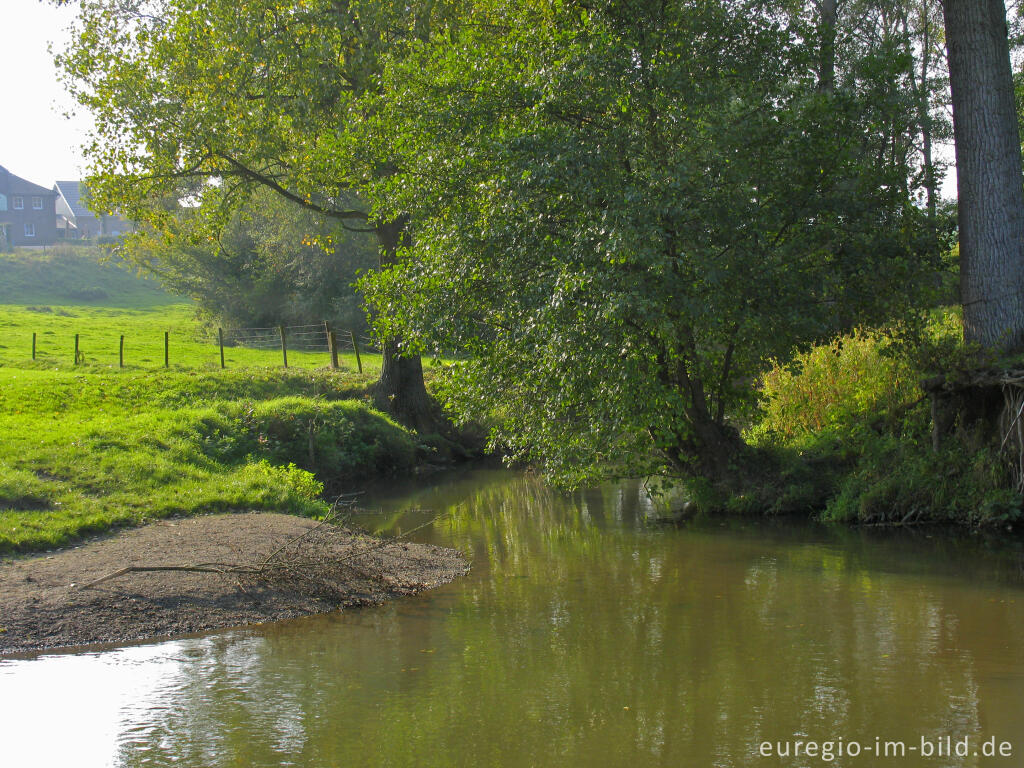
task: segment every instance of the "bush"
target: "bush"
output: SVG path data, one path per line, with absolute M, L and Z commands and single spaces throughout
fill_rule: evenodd
M 1005 460 L 990 446 L 970 454 L 957 445 L 937 452 L 905 440 L 883 437 L 874 442 L 849 474 L 843 478 L 837 493 L 829 502 L 822 515 L 824 519 L 843 522 L 896 523 L 939 521 L 966 523 L 977 526 L 1017 522 L 1021 513 L 1021 497 L 1012 487 L 1011 477 Z
M 745 436 L 763 454 L 774 472 L 755 500 L 765 512 L 797 511 L 813 505 L 817 515 L 832 521 L 883 523 L 944 521 L 982 525 L 1013 523 L 1021 517 L 1022 499 L 1014 488 L 1008 461 L 992 443 L 969 449 L 954 440 L 940 452 L 932 451 L 930 409 L 918 383 L 933 373 L 961 369 L 978 357 L 961 342 L 960 313 L 951 309 L 938 312 L 918 326 L 880 331 L 860 330 L 803 352 L 788 367 L 776 366 L 762 379 L 762 412 Z M 724 506 L 742 509 L 750 506 L 750 500 L 732 498 Z
M 293 463 L 283 466 L 274 465 L 263 459 L 245 464 L 236 475 L 236 479 L 244 485 L 251 485 L 262 490 L 263 496 L 272 496 L 276 498 L 264 498 L 264 505 L 270 508 L 289 509 L 299 512 L 314 513 L 323 512 L 321 496 L 324 491 L 324 484 L 318 481 L 312 473 L 299 468 Z
M 882 333 L 858 330 L 822 345 L 816 346 L 799 355 L 786 367 L 776 365 L 763 377 L 761 390 L 763 406 L 761 418 L 748 432 L 748 440 L 756 445 L 787 444 L 820 438 L 827 433 L 842 437 L 862 425 L 883 416 L 895 414 L 902 408 L 919 397 L 917 374 L 906 359 L 889 350 L 887 339 Z

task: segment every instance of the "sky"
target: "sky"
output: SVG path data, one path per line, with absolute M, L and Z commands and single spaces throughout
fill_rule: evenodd
M 13 173 L 45 187 L 51 187 L 56 180 L 71 180 L 81 178 L 85 171 L 80 148 L 86 142 L 91 123 L 88 114 L 80 113 L 68 120 L 63 114 L 76 107 L 60 84 L 48 45 L 60 51 L 68 39 L 68 29 L 75 17 L 77 2 L 57 8 L 48 0 L 0 0 L 0 71 L 5 73 L 3 107 L 0 111 L 0 164 Z M 955 172 L 950 169 L 941 188 L 942 196 L 956 198 Z M 952 148 L 944 147 L 939 150 L 942 157 L 952 160 Z
M 0 69 L 4 74 L 4 96 L 0 114 L 0 164 L 16 175 L 45 187 L 51 187 L 56 180 L 80 179 L 84 171 L 80 147 L 85 143 L 91 123 L 87 115 L 79 115 L 69 121 L 60 113 L 75 106 L 58 80 L 48 43 L 54 43 L 56 51 L 62 48 L 68 37 L 67 30 L 75 16 L 75 5 L 59 8 L 39 0 L 0 0 Z

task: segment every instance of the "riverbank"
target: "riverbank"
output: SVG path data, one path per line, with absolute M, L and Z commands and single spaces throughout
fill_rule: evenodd
M 262 513 L 240 513 L 165 520 L 41 556 L 16 558 L 0 563 L 0 655 L 101 643 L 120 643 L 279 620 L 381 602 L 442 585 L 468 572 L 469 564 L 459 552 L 444 547 L 380 539 L 297 516 Z M 85 586 L 124 568 L 202 566 L 205 570 L 132 571 L 91 586 Z
M 354 490 L 374 478 L 417 473 L 443 460 L 427 439 L 404 428 L 369 405 L 369 377 L 346 371 L 254 368 L 209 372 L 120 370 L 97 366 L 35 367 L 0 366 L 0 554 L 37 551 L 67 545 L 82 536 L 168 517 L 255 509 L 320 517 L 329 511 L 328 499 Z

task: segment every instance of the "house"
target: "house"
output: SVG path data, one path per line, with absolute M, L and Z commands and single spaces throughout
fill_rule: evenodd
M 41 246 L 52 245 L 57 241 L 56 193 L 17 176 L 0 165 L 0 247 L 17 246 Z
M 88 188 L 82 181 L 56 181 L 54 191 L 57 196 L 56 209 L 58 229 L 62 230 L 62 236 L 71 239 L 90 239 L 104 236 L 115 237 L 134 230 L 134 225 L 117 214 L 103 214 L 98 217 L 88 208 Z

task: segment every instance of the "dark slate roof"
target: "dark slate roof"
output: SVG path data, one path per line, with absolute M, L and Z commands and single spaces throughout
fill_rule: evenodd
M 10 194 L 25 195 L 54 195 L 54 191 L 28 181 L 11 173 L 5 168 L 0 165 L 0 189 L 6 189 Z
M 96 215 L 89 210 L 85 201 L 88 191 L 86 185 L 79 181 L 72 180 L 70 181 L 57 181 L 55 184 L 55 191 L 64 198 L 76 218 L 87 217 L 93 217 Z

